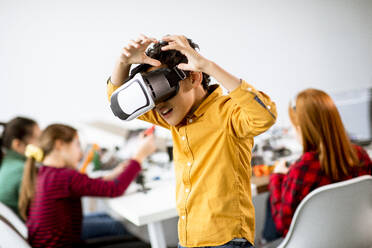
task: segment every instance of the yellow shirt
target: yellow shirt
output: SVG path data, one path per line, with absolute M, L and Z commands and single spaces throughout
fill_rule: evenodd
M 177 209 L 179 216 L 178 229 L 180 245 L 187 247 L 218 246 L 228 242 L 235 238 L 246 238 L 250 243 L 254 244 L 255 215 L 252 201 L 250 180 L 251 176 L 251 151 L 254 143 L 253 137 L 265 131 L 276 122 L 276 107 L 269 97 L 243 81 L 239 87 L 227 95 L 222 95 L 222 90 L 220 86 L 210 86 L 213 90 L 183 126 L 170 126 L 154 109 L 139 117 L 139 119 L 159 125 L 170 130 L 172 134 L 174 150 L 174 162 L 176 178 L 176 193 Z M 117 88 L 109 82 L 108 87 L 108 97 Z

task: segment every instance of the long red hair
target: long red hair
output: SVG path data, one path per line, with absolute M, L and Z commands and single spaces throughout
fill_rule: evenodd
M 325 173 L 335 181 L 337 181 L 350 174 L 350 168 L 359 164 L 357 153 L 349 139 L 346 132 L 339 113 L 331 97 L 323 91 L 315 89 L 306 89 L 298 94 L 294 106 L 289 106 L 289 114 L 291 122 L 300 132 L 302 140 L 303 152 L 314 151 L 318 153 L 321 167 Z

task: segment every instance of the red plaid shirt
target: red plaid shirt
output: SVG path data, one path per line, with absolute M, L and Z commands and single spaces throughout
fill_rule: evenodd
M 305 152 L 300 159 L 291 166 L 287 174 L 272 174 L 270 178 L 269 191 L 270 189 L 270 196 L 271 210 L 277 231 L 284 236 L 287 234 L 292 218 L 297 207 L 305 196 L 318 187 L 326 185 L 334 182 L 331 178 L 327 177 L 321 169 L 317 153 L 313 152 Z M 370 158 L 364 149 L 358 146 L 354 146 L 356 147 L 360 163 L 360 166 L 353 167 L 351 175 L 345 178 L 341 181 L 364 175 L 372 175 L 372 163 Z

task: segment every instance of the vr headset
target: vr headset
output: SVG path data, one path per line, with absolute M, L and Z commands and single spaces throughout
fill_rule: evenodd
M 177 94 L 179 90 L 179 82 L 187 77 L 188 73 L 176 67 L 172 69 L 164 68 L 159 69 L 146 73 L 141 74 L 142 71 L 146 71 L 150 66 L 146 64 L 141 64 L 132 70 L 130 75 L 123 85 L 113 92 L 111 99 L 111 109 L 115 116 L 116 116 L 122 120 L 128 121 L 136 118 L 154 108 L 156 104 L 169 100 Z

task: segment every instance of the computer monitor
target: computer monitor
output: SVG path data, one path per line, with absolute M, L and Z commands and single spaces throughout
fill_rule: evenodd
M 355 143 L 361 145 L 369 145 L 372 141 L 372 88 L 364 88 L 360 89 L 356 89 L 343 92 L 336 93 L 330 94 L 334 101 L 338 109 L 342 119 L 343 123 L 348 134 L 351 140 Z

